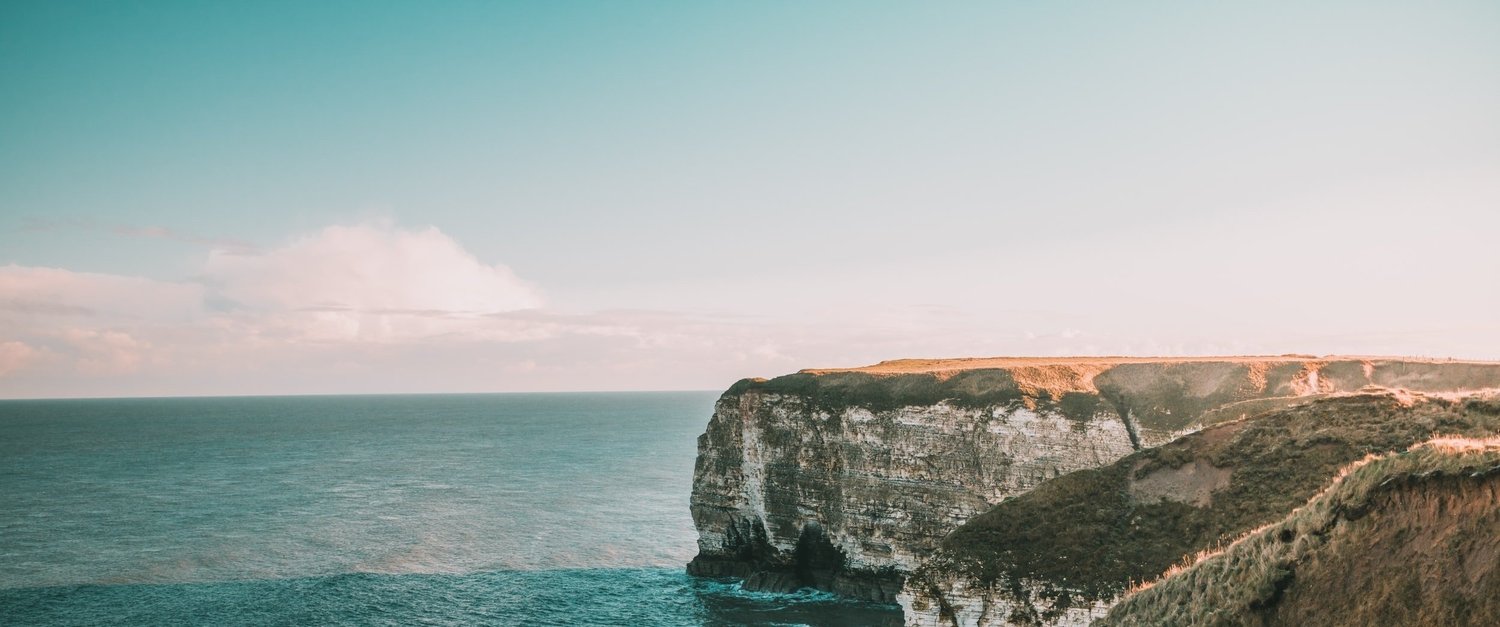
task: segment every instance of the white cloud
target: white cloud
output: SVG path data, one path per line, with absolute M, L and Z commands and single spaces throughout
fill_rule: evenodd
M 219 369 L 239 359 L 281 360 L 306 358 L 297 345 L 410 344 L 443 340 L 519 341 L 544 339 L 560 332 L 555 326 L 499 317 L 542 304 L 538 290 L 502 265 L 485 264 L 437 228 L 405 229 L 384 223 L 328 227 L 262 252 L 248 252 L 244 247 L 214 249 L 195 280 L 175 281 L 17 265 L 0 266 L 0 378 L 47 370 L 48 377 L 117 377 L 196 365 Z
M 0 377 L 3 377 L 24 367 L 36 357 L 38 351 L 25 343 L 18 341 L 5 341 L 0 343 Z
M 71 329 L 64 333 L 63 339 L 75 350 L 77 371 L 86 375 L 123 375 L 137 371 L 141 366 L 150 347 L 148 343 L 139 340 L 127 332 L 111 330 Z
M 483 263 L 438 229 L 405 230 L 386 223 L 331 227 L 295 239 L 281 247 L 255 254 L 216 250 L 208 258 L 203 277 L 215 296 L 235 313 L 269 317 L 271 325 L 284 332 L 302 332 L 307 338 L 321 340 L 353 339 L 386 341 L 483 332 L 482 315 L 539 307 L 543 301 L 536 288 L 518 278 L 507 266 Z
M 294 239 L 285 246 L 254 255 L 215 250 L 208 259 L 205 276 L 225 297 L 250 308 L 277 310 L 349 310 L 365 312 L 429 312 L 459 314 L 482 314 L 538 307 L 543 301 L 533 286 L 517 278 L 508 267 L 482 263 L 450 237 L 433 227 L 417 230 L 400 229 L 387 223 L 331 227 Z
M 158 281 L 144 278 L 105 274 L 68 271 L 64 269 L 11 265 L 0 267 L 0 316 L 25 316 L 72 324 L 83 318 L 148 320 L 158 322 L 182 322 L 201 316 L 204 293 L 202 286 L 191 283 Z
M 498 264 L 484 264 L 438 228 L 403 229 L 388 222 L 348 226 L 330 226 L 274 249 L 253 255 L 235 251 L 211 251 L 202 278 L 211 290 L 211 299 L 247 328 L 243 332 L 321 342 L 361 341 L 398 342 L 445 336 L 457 338 L 523 339 L 484 321 L 486 315 L 536 308 L 543 302 L 537 289 Z

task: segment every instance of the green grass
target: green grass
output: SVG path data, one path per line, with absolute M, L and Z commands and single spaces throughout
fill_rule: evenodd
M 753 391 L 801 397 L 812 407 L 831 413 L 857 407 L 879 412 L 914 406 L 925 407 L 945 402 L 958 407 L 973 408 L 1008 405 L 1021 402 L 1025 396 L 1009 372 L 1001 369 L 982 369 L 962 372 L 945 379 L 929 373 L 882 375 L 859 372 L 845 372 L 820 374 L 798 373 L 769 379 L 744 379 L 730 387 L 725 395 L 738 395 Z

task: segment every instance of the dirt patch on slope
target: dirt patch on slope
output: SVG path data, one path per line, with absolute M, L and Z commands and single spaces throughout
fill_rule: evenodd
M 1154 503 L 1166 500 L 1192 504 L 1199 507 L 1206 507 L 1212 502 L 1212 493 L 1229 486 L 1233 469 L 1216 467 L 1206 459 L 1199 458 L 1176 468 L 1160 468 L 1132 479 L 1126 489 L 1134 503 Z

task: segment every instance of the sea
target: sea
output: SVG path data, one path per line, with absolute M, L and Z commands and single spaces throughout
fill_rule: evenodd
M 812 590 L 780 595 L 743 591 L 737 581 L 690 578 L 683 569 L 697 549 L 688 507 L 696 443 L 712 411 L 714 392 L 331 396 L 0 401 L 0 625 L 830 625 L 900 625 L 900 608 L 844 600 Z

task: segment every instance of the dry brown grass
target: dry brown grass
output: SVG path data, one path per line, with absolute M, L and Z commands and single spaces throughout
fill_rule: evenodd
M 1486 451 L 1490 449 L 1500 449 L 1500 436 L 1484 438 L 1471 438 L 1454 435 L 1446 435 L 1433 438 L 1427 442 L 1413 446 L 1412 450 L 1420 449 L 1425 447 L 1434 449 L 1445 454 L 1460 454 Z
M 1417 363 L 1457 363 L 1494 364 L 1500 362 L 1423 357 L 1367 356 L 1337 355 L 1323 356 L 1301 355 L 1281 355 L 1277 356 L 1081 356 L 1043 357 L 1013 356 L 969 358 L 907 359 L 888 360 L 871 365 L 857 367 L 804 369 L 799 372 L 810 374 L 825 374 L 845 372 L 859 372 L 871 374 L 953 373 L 967 370 L 997 368 L 1042 368 L 1064 366 L 1082 369 L 1088 367 L 1106 368 L 1123 364 L 1159 363 L 1164 364 L 1217 362 L 1256 365 L 1258 370 L 1264 372 L 1262 365 L 1290 363 L 1341 361 L 1395 361 Z
M 1442 436 L 1411 447 L 1407 451 L 1366 458 L 1345 467 L 1333 484 L 1281 521 L 1260 528 L 1219 550 L 1202 551 L 1189 563 L 1171 568 L 1156 581 L 1138 586 L 1097 625 L 1352 625 L 1361 624 L 1500 625 L 1500 456 L 1500 437 L 1474 438 Z

